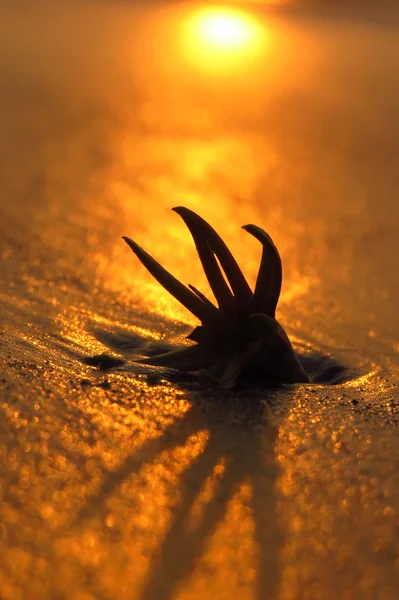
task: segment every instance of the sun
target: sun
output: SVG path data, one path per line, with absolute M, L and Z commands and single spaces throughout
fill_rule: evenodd
M 265 39 L 264 29 L 256 19 L 246 12 L 236 9 L 225 7 L 203 7 L 188 15 L 185 24 L 183 41 L 185 53 L 191 62 L 210 71 L 224 69 L 233 65 L 237 66 L 242 64 L 246 59 L 258 55 Z
M 197 23 L 199 38 L 206 44 L 212 45 L 216 48 L 236 48 L 250 43 L 253 35 L 253 24 L 241 14 L 231 11 L 217 11 L 209 12 L 199 16 Z

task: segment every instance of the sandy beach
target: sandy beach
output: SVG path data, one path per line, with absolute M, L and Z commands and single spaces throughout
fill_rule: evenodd
M 270 600 L 396 600 L 399 587 L 399 313 L 398 309 L 399 235 L 399 8 L 291 8 L 254 6 L 248 10 L 261 32 L 256 50 L 220 64 L 183 37 L 183 25 L 197 6 L 89 2 L 15 5 L 5 9 L 0 29 L 0 528 L 0 600 Z M 268 389 L 246 384 L 227 391 L 203 390 L 195 377 L 157 369 L 138 368 L 133 360 L 155 346 L 187 344 L 186 336 L 198 322 L 150 276 L 122 240 L 123 234 L 137 241 L 177 277 L 211 294 L 189 233 L 171 207 L 187 206 L 209 220 L 227 243 L 253 286 L 261 257 L 261 246 L 240 227 L 253 222 L 271 234 L 283 258 L 284 282 L 277 315 L 309 371 L 313 383 Z M 120 367 L 106 371 L 87 363 L 102 352 L 121 360 Z

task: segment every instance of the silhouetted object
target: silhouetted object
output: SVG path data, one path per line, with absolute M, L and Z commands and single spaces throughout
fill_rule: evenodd
M 168 352 L 138 361 L 147 364 L 167 367 L 185 371 L 200 371 L 200 382 L 209 387 L 232 388 L 241 372 L 264 384 L 309 382 L 309 379 L 294 350 L 285 331 L 274 317 L 281 289 L 282 279 L 282 268 L 280 255 L 271 238 L 265 231 L 253 224 L 242 227 L 262 243 L 263 251 L 254 293 L 250 288 L 240 268 L 224 242 L 212 227 L 194 212 L 184 207 L 172 209 L 181 216 L 191 233 L 205 273 L 218 304 L 218 308 L 193 286 L 186 287 L 173 276 L 130 238 L 122 237 L 142 263 L 164 288 L 200 320 L 202 324 L 194 329 L 188 337 L 195 345 Z

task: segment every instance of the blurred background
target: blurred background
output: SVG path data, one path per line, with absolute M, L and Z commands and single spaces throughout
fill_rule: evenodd
M 1 419 L 0 595 L 2 600 L 31 598 L 179 600 L 216 598 L 395 599 L 398 582 L 399 459 L 397 437 L 399 214 L 399 10 L 395 3 L 319 2 L 43 2 L 2 2 L 0 25 L 0 395 Z M 209 292 L 190 235 L 171 207 L 185 205 L 209 220 L 231 248 L 251 284 L 255 283 L 261 248 L 239 227 L 252 222 L 268 230 L 283 256 L 284 280 L 278 317 L 298 347 L 330 357 L 351 375 L 341 385 L 293 386 L 270 392 L 249 390 L 227 396 L 159 381 L 157 386 L 127 369 L 107 375 L 81 363 L 83 358 L 106 351 L 131 361 L 131 336 L 180 344 L 196 320 L 152 280 L 122 241 L 122 234 L 133 238 L 179 278 Z
M 275 238 L 286 264 L 287 293 L 291 276 L 306 286 L 324 271 L 330 273 L 322 285 L 348 283 L 352 277 L 361 285 L 369 277 L 363 310 L 374 315 L 387 334 L 398 313 L 391 302 L 381 311 L 374 310 L 376 294 L 388 293 L 386 285 L 396 285 L 394 253 L 389 251 L 397 220 L 398 92 L 396 84 L 399 56 L 397 45 L 398 12 L 393 5 L 342 3 L 276 6 L 258 2 L 244 4 L 91 2 L 87 3 L 35 3 L 4 6 L 1 28 L 1 131 L 2 204 L 8 216 L 22 209 L 32 216 L 40 241 L 51 246 L 70 244 L 70 260 L 86 251 L 100 263 L 92 276 L 106 272 L 106 282 L 126 290 L 126 266 L 133 261 L 119 241 L 122 232 L 154 247 L 178 238 L 182 245 L 173 247 L 182 269 L 189 237 L 169 209 L 178 204 L 187 205 L 224 229 L 224 236 L 238 238 L 237 227 L 247 222 L 258 222 Z M 380 267 L 370 274 L 369 261 L 362 262 L 362 245 L 381 232 L 375 258 Z M 253 278 L 257 271 L 251 243 L 238 246 Z M 354 320 L 359 313 L 352 304 Z

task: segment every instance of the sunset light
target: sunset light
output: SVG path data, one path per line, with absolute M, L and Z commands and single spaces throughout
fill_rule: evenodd
M 198 20 L 198 33 L 205 43 L 208 43 L 216 48 L 233 48 L 242 46 L 250 43 L 253 33 L 253 24 L 241 15 L 236 13 L 224 12 L 213 12 L 202 14 Z
M 208 71 L 212 71 L 239 66 L 248 60 L 257 56 L 265 40 L 265 31 L 261 25 L 254 17 L 240 10 L 224 7 L 206 7 L 198 10 L 187 18 L 185 26 L 184 44 L 186 53 L 191 62 Z

